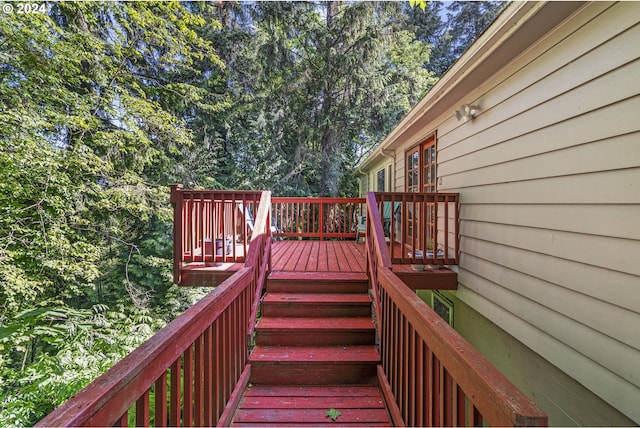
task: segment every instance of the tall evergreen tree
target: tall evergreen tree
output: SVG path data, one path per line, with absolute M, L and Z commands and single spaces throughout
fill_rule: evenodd
M 496 1 L 475 1 L 471 2 L 463 1 L 454 1 L 448 7 L 448 17 L 449 37 L 452 42 L 452 48 L 453 56 L 457 58 L 472 44 L 496 17 L 504 5 L 504 2 Z
M 255 154 L 238 156 L 239 164 L 258 175 L 255 181 L 284 194 L 309 194 L 332 195 L 354 193 L 353 183 L 348 180 L 349 174 L 359 155 L 388 132 L 434 81 L 428 73 L 420 67 L 429 54 L 428 47 L 417 41 L 405 30 L 401 3 L 346 2 L 294 3 L 267 2 L 251 5 L 254 31 L 253 44 L 258 66 L 256 79 L 241 78 L 246 97 L 241 113 L 247 124 L 236 135 L 241 147 Z M 257 162 L 261 157 L 265 162 Z
M 432 53 L 428 61 L 424 63 L 425 68 L 433 72 L 437 76 L 443 75 L 450 67 L 496 17 L 502 9 L 504 2 L 498 1 L 455 1 L 451 2 L 424 2 L 425 9 L 406 5 L 410 28 L 419 40 L 432 46 Z
M 0 424 L 30 425 L 101 372 L 187 305 L 186 294 L 171 287 L 171 217 L 167 186 L 173 180 L 182 149 L 192 144 L 193 135 L 184 121 L 166 108 L 170 97 L 197 97 L 203 91 L 191 82 L 178 80 L 178 76 L 199 72 L 193 65 L 206 56 L 214 63 L 217 57 L 211 45 L 194 32 L 205 20 L 178 3 L 51 3 L 47 15 L 6 14 L 0 21 L 0 245 Z M 155 311 L 149 310 L 155 298 Z

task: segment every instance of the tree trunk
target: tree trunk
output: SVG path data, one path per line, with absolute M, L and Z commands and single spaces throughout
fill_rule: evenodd
M 334 197 L 338 196 L 341 175 L 340 166 L 340 140 L 336 129 L 329 125 L 327 125 L 322 138 L 321 178 L 320 183 L 320 192 L 322 196 L 327 196 Z
M 340 137 L 336 129 L 337 120 L 335 116 L 334 105 L 335 100 L 332 97 L 334 86 L 334 81 L 327 75 L 325 75 L 321 117 L 323 132 L 321 142 L 321 159 L 320 169 L 321 173 L 319 190 L 321 196 L 327 196 L 334 197 L 338 196 L 341 173 L 340 168 Z M 326 3 L 326 27 L 325 54 L 324 63 L 328 70 L 332 62 L 331 51 L 328 47 L 334 44 L 331 35 L 331 28 L 333 24 L 334 16 L 337 11 L 337 4 L 333 0 Z

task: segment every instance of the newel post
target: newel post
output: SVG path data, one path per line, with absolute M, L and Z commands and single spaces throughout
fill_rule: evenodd
M 183 243 L 183 195 L 182 191 L 183 187 L 181 184 L 175 184 L 170 186 L 171 191 L 170 200 L 174 208 L 173 233 L 173 279 L 174 283 L 179 284 L 181 283 L 181 270 L 183 251 L 182 245 Z

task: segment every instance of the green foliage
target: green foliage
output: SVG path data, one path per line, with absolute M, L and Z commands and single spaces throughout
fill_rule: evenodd
M 4 361 L 0 373 L 3 380 L 0 386 L 4 392 L 0 406 L 0 425 L 32 425 L 106 370 L 149 337 L 157 326 L 149 323 L 154 322 L 150 317 L 136 316 L 125 316 L 121 313 L 110 312 L 106 305 L 96 305 L 89 309 L 82 310 L 56 305 L 41 306 L 20 312 L 7 324 L 0 328 L 0 350 L 3 357 L 21 361 L 21 368 Z
M 178 2 L 112 3 L 51 2 L 48 15 L 5 15 L 0 22 L 0 258 L 0 421 L 1 425 L 30 425 L 71 396 L 194 302 L 202 293 L 176 289 L 171 277 L 172 217 L 167 185 L 180 176 L 175 173 L 184 150 L 193 145 L 194 134 L 173 104 L 196 105 L 215 111 L 214 101 L 203 102 L 204 90 L 182 76 L 199 74 L 198 60 L 223 67 L 210 42 L 200 37 L 197 30 L 206 25 L 215 28 L 217 23 L 191 12 Z
M 338 417 L 342 415 L 342 413 L 333 408 L 331 408 L 326 412 L 325 417 L 329 417 L 335 422 L 338 418 Z

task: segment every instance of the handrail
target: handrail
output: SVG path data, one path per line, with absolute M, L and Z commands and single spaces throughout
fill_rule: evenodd
M 358 218 L 364 215 L 365 198 L 328 198 L 306 197 L 272 197 L 272 218 L 274 222 L 275 233 L 281 238 L 317 238 L 321 240 L 326 239 L 355 239 L 357 234 Z
M 366 251 L 365 253 L 367 270 L 374 297 L 374 308 L 376 312 L 376 319 L 381 320 L 380 306 L 375 303 L 380 301 L 380 291 L 377 277 L 379 268 L 391 269 L 392 265 L 385 239 L 382 223 L 375 196 L 372 192 L 368 192 L 366 200 L 367 201 L 366 218 L 366 237 L 365 241 Z
M 252 331 L 257 309 L 256 299 L 260 297 L 270 263 L 269 206 L 270 192 L 263 192 L 245 266 L 85 388 L 36 424 L 36 426 L 127 426 L 130 414 L 136 426 L 192 426 L 211 426 L 218 423 L 238 384 L 247 380 L 246 371 L 250 341 L 248 333 Z
M 496 426 L 544 426 L 548 423 L 547 416 L 474 348 L 432 310 L 392 272 L 376 195 L 370 192 L 367 196 L 367 265 L 373 293 L 381 351 L 383 390 L 388 390 L 392 417 L 396 426 L 439 426 L 482 425 L 486 423 Z
M 253 336 L 261 297 L 268 275 L 271 269 L 271 223 L 270 219 L 271 211 L 271 193 L 265 190 L 261 195 L 260 201 L 253 232 L 251 239 L 251 243 L 245 266 L 253 269 L 255 273 L 256 288 L 254 292 L 253 304 L 248 327 L 248 335 L 250 339 Z

